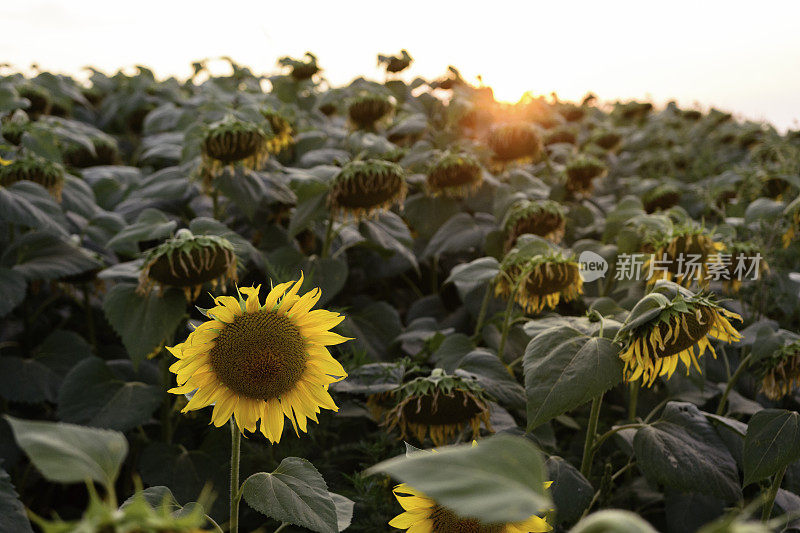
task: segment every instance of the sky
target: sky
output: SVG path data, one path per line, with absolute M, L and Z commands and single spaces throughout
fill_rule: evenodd
M 88 64 L 109 73 L 141 63 L 162 76 L 188 77 L 193 60 L 227 55 L 258 73 L 278 72 L 277 59 L 286 55 L 300 57 L 308 50 L 316 55 L 327 79 L 334 85 L 345 84 L 359 75 L 382 81 L 384 75 L 376 66 L 377 53 L 394 54 L 405 47 L 416 60 L 404 77 L 439 78 L 450 64 L 456 66 L 467 80 L 476 83 L 479 75 L 500 100 L 516 102 L 525 91 L 547 95 L 555 91 L 561 99 L 577 100 L 590 91 L 604 101 L 647 97 L 660 105 L 674 98 L 683 106 L 714 107 L 730 111 L 742 119 L 767 120 L 780 129 L 800 128 L 800 1 L 793 0 L 593 1 L 561 0 L 455 2 L 407 0 L 388 2 L 338 0 L 293 2 L 218 0 L 144 0 L 117 2 L 90 0 L 1 0 L 3 25 L 0 34 L 0 59 L 23 71 L 35 62 L 44 70 L 76 75 Z

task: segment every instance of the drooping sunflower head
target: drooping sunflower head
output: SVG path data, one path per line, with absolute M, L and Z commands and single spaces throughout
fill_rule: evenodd
M 482 182 L 482 169 L 477 158 L 465 152 L 447 152 L 435 162 L 427 174 L 427 184 L 428 190 L 432 196 L 463 197 L 478 189 Z
M 788 225 L 787 229 L 782 236 L 782 242 L 783 248 L 788 248 L 795 237 L 800 231 L 800 203 L 796 199 L 789 207 L 795 206 L 793 209 L 788 209 L 789 213 L 787 217 L 788 221 Z
M 643 195 L 642 200 L 646 213 L 652 213 L 658 210 L 667 210 L 678 204 L 681 198 L 681 190 L 676 185 L 668 184 L 661 184 L 649 190 Z
M 66 146 L 63 151 L 63 157 L 65 164 L 71 167 L 80 168 L 102 165 L 113 165 L 119 162 L 119 150 L 116 141 L 108 136 L 104 135 L 93 138 L 92 142 L 94 153 L 85 146 L 81 144 L 71 143 Z
M 613 130 L 598 128 L 592 134 L 590 138 L 590 142 L 608 152 L 615 153 L 620 147 L 622 143 L 622 136 L 617 132 Z
M 306 53 L 303 59 L 298 59 L 287 57 L 282 58 L 277 62 L 282 66 L 291 68 L 290 75 L 297 81 L 303 81 L 311 79 L 320 69 L 317 63 L 317 58 L 309 52 Z
M 683 363 L 688 375 L 692 365 L 701 373 L 698 359 L 708 348 L 715 358 L 716 354 L 709 341 L 709 337 L 726 342 L 738 342 L 743 336 L 730 324 L 729 317 L 741 321 L 740 316 L 718 305 L 711 294 L 693 293 L 675 283 L 661 280 L 657 282 L 654 290 L 639 301 L 618 333 L 616 340 L 624 345 L 619 357 L 624 363 L 625 381 L 635 381 L 641 378 L 644 385 L 651 386 L 657 377 L 666 375 L 668 380 L 676 369 L 679 361 Z
M 534 515 L 521 522 L 490 524 L 485 524 L 476 519 L 461 517 L 449 509 L 440 505 L 434 500 L 407 484 L 403 483 L 395 486 L 393 492 L 404 511 L 389 522 L 390 526 L 413 533 L 417 532 L 434 533 L 538 533 L 549 532 L 553 529 L 544 518 Z
M 225 238 L 212 235 L 195 235 L 187 229 L 181 229 L 174 237 L 167 240 L 158 246 L 146 252 L 139 280 L 138 292 L 146 294 L 156 285 L 162 292 L 165 287 L 174 287 L 182 289 L 189 301 L 196 300 L 204 284 L 210 282 L 215 287 L 220 282 L 224 288 L 227 281 L 237 281 L 237 260 L 233 245 Z
M 778 349 L 771 355 L 759 361 L 758 374 L 761 379 L 761 392 L 771 400 L 777 401 L 790 394 L 795 389 L 800 387 L 800 341 L 796 341 Z
M 381 93 L 369 91 L 363 91 L 348 101 L 348 115 L 351 121 L 357 128 L 369 130 L 374 129 L 376 122 L 389 115 L 394 109 L 394 104 L 391 98 Z
M 25 153 L 8 164 L 0 166 L 0 186 L 8 186 L 16 182 L 25 180 L 35 182 L 49 191 L 51 195 L 60 201 L 66 173 L 64 167 L 60 164 L 29 153 Z
M 344 218 L 351 217 L 357 220 L 373 215 L 379 211 L 388 209 L 395 203 L 403 203 L 407 190 L 404 169 L 397 164 L 388 161 L 374 160 L 354 161 L 347 164 L 333 180 L 328 198 L 329 209 L 342 213 Z
M 586 114 L 586 109 L 582 106 L 571 103 L 561 103 L 556 106 L 557 112 L 569 122 L 577 122 L 584 118 Z
M 708 258 L 713 255 L 725 249 L 725 245 L 715 240 L 713 236 L 704 228 L 691 225 L 681 225 L 673 228 L 671 232 L 666 234 L 651 234 L 647 239 L 644 251 L 653 251 L 651 258 L 645 263 L 644 268 L 647 272 L 652 274 L 647 281 L 647 285 L 652 285 L 661 279 L 675 282 L 686 287 L 691 286 L 693 282 L 703 285 L 707 285 L 709 280 L 708 271 Z M 652 261 L 656 261 L 659 268 L 651 268 Z
M 531 256 L 518 249 L 514 249 L 505 256 L 501 265 L 500 272 L 495 279 L 495 295 L 513 299 L 528 313 L 536 314 L 546 308 L 553 309 L 562 301 L 568 302 L 577 299 L 583 292 L 583 283 L 577 262 L 571 257 L 558 250 L 553 249 Z
M 547 131 L 544 137 L 544 145 L 548 146 L 561 143 L 573 145 L 577 143 L 577 131 L 573 125 L 559 125 Z
M 17 92 L 19 96 L 28 100 L 31 106 L 25 110 L 35 121 L 39 116 L 48 114 L 52 106 L 52 100 L 49 92 L 45 88 L 33 83 L 26 83 L 17 87 Z
M 271 132 L 266 143 L 267 150 L 272 154 L 276 154 L 291 145 L 293 138 L 293 129 L 290 122 L 278 112 L 272 109 L 265 108 L 260 111 L 268 123 Z
M 288 418 L 297 433 L 307 431 L 307 419 L 316 422 L 320 409 L 339 410 L 327 391 L 330 384 L 344 379 L 347 375 L 343 368 L 331 355 L 326 347 L 350 340 L 329 330 L 344 320 L 344 316 L 323 309 L 311 310 L 320 298 L 320 289 L 314 289 L 302 295 L 298 294 L 303 282 L 302 273 L 299 281 L 282 283 L 271 289 L 263 303 L 259 299 L 260 286 L 239 289 L 239 297 L 223 296 L 214 299 L 216 306 L 204 312 L 209 320 L 196 328 L 184 342 L 168 349 L 179 360 L 169 368 L 177 377 L 178 386 L 168 391 L 175 394 L 195 393 L 181 412 L 200 409 L 213 404 L 212 423 L 219 428 L 233 416 L 240 431 L 255 432 L 259 419 L 261 433 L 272 442 L 279 442 L 283 431 L 284 418 Z
M 643 102 L 632 101 L 624 103 L 618 102 L 616 103 L 611 115 L 616 117 L 619 122 L 634 122 L 643 120 L 653 109 L 653 104 L 649 102 Z
M 29 127 L 29 122 L 26 117 L 24 120 L 17 120 L 13 119 L 3 122 L 0 126 L 0 132 L 3 138 L 11 144 L 17 146 L 21 143 L 22 137 Z
M 594 187 L 593 183 L 595 179 L 601 178 L 607 174 L 608 168 L 604 162 L 594 156 L 586 154 L 581 154 L 567 163 L 565 170 L 567 180 L 565 186 L 567 191 L 575 195 L 587 195 L 591 193 Z
M 490 422 L 489 399 L 475 379 L 454 375 L 448 375 L 441 369 L 434 369 L 429 376 L 422 376 L 404 384 L 383 396 L 384 409 L 372 411 L 380 416 L 380 423 L 390 431 L 397 427 L 400 433 L 400 438 L 407 439 L 413 436 L 422 444 L 429 435 L 432 442 L 437 446 L 449 444 L 465 429 L 471 429 L 473 438 L 478 438 L 482 424 L 489 431 L 493 431 Z M 391 401 L 391 407 L 386 406 L 386 401 Z M 380 400 L 371 399 L 373 403 Z
M 512 205 L 505 217 L 503 225 L 506 237 L 505 242 L 505 250 L 510 250 L 516 243 L 518 238 L 524 234 L 533 234 L 557 244 L 563 239 L 566 219 L 564 208 L 557 202 L 550 200 L 523 200 Z
M 383 64 L 388 73 L 397 73 L 402 71 L 409 67 L 413 60 L 409 53 L 404 49 L 402 49 L 399 55 L 394 56 L 378 55 L 378 63 L 379 65 Z
M 500 163 L 508 163 L 514 161 L 524 162 L 534 160 L 542 153 L 542 142 L 539 135 L 534 127 L 528 124 L 514 122 L 495 126 L 490 132 L 487 139 L 488 146 L 493 150 L 495 159 Z
M 201 145 L 201 151 L 205 167 L 214 173 L 225 167 L 240 163 L 248 168 L 255 169 L 268 157 L 268 136 L 258 124 L 237 119 L 231 115 L 212 125 L 207 130 Z

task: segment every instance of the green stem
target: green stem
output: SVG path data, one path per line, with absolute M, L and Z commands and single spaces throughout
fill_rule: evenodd
M 274 531 L 274 533 L 278 533 L 286 528 L 289 524 L 290 523 L 284 522 Z
M 333 227 L 334 217 L 333 212 L 330 212 L 327 223 L 325 238 L 322 249 L 320 257 L 323 258 L 327 257 L 329 255 L 332 242 L 333 238 Z
M 591 409 L 587 430 L 580 472 L 588 479 L 590 473 L 592 460 L 594 443 L 597 429 L 603 394 L 601 393 L 593 399 Z
M 473 337 L 477 338 L 481 331 L 488 307 L 488 305 L 491 295 L 492 284 L 488 283 L 486 288 L 481 305 L 477 319 L 476 326 L 474 332 Z
M 629 421 L 635 421 L 636 417 L 638 397 L 640 386 L 638 381 L 630 382 L 629 389 L 629 394 L 628 417 Z
M 238 533 L 239 504 L 241 496 L 239 489 L 239 476 L 241 435 L 232 416 L 230 420 L 231 434 L 231 464 L 230 487 L 230 522 L 229 529 L 230 533 Z
M 767 494 L 762 512 L 762 522 L 766 522 L 769 520 L 773 507 L 775 498 L 782 482 L 786 469 L 785 465 L 779 472 L 775 474 L 773 481 Z
M 95 353 L 97 353 L 97 344 L 94 321 L 90 297 L 89 284 L 84 282 L 82 287 L 84 298 L 84 304 L 87 320 L 87 326 L 90 343 Z
M 593 444 L 594 451 L 595 453 L 599 449 L 603 442 L 618 432 L 627 429 L 636 429 L 646 426 L 643 424 L 628 424 L 617 426 L 611 429 L 596 439 Z
M 438 254 L 433 256 L 432 260 L 431 275 L 431 294 L 438 294 L 439 292 L 438 280 L 439 258 Z
M 724 415 L 726 403 L 729 395 L 734 386 L 748 365 L 752 358 L 752 350 L 740 363 L 735 372 L 728 382 L 724 391 L 716 412 L 717 415 L 722 416 Z
M 220 220 L 221 215 L 220 211 L 219 194 L 217 190 L 214 190 L 211 194 L 212 203 L 212 207 L 213 219 Z
M 518 287 L 515 284 L 514 288 L 509 296 L 503 320 L 500 343 L 498 349 L 498 354 L 497 354 L 501 361 L 505 361 L 503 355 L 510 327 L 510 319 L 513 309 L 514 301 Z

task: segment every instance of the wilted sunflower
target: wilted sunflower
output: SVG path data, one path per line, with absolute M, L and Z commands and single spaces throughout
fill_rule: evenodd
M 374 129 L 375 123 L 386 116 L 393 111 L 394 105 L 391 99 L 385 95 L 373 92 L 363 92 L 348 101 L 348 114 L 353 124 L 359 128 L 369 130 Z
M 25 180 L 34 182 L 47 189 L 59 202 L 65 179 L 65 170 L 61 164 L 27 153 L 18 158 L 0 166 L 0 186 L 6 187 L 16 182 Z
M 392 56 L 378 55 L 378 65 L 385 65 L 385 68 L 388 73 L 397 73 L 409 67 L 413 60 L 413 58 L 408 54 L 407 50 L 402 49 L 400 55 L 396 56 Z
M 292 142 L 293 128 L 288 120 L 275 110 L 269 109 L 262 109 L 261 114 L 269 124 L 272 134 L 265 143 L 268 151 L 273 154 L 277 154 L 281 151 L 289 146 Z
M 734 294 L 739 292 L 742 284 L 742 278 L 746 275 L 753 276 L 757 279 L 769 272 L 769 266 L 765 258 L 761 256 L 759 249 L 756 245 L 750 242 L 736 242 L 729 246 L 728 250 L 730 257 L 730 262 L 724 265 L 723 285 L 729 294 Z M 753 273 L 749 271 L 753 264 L 757 264 L 757 272 Z M 715 259 L 722 259 L 718 255 Z
M 344 320 L 344 316 L 325 310 L 310 310 L 320 298 L 320 289 L 314 289 L 299 297 L 298 292 L 303 283 L 302 273 L 299 281 L 279 284 L 269 292 L 263 305 L 259 301 L 259 286 L 238 289 L 248 298 L 225 296 L 215 298 L 216 306 L 204 312 L 211 319 L 196 328 L 184 342 L 167 349 L 180 360 L 170 366 L 170 371 L 176 374 L 178 386 L 168 391 L 174 394 L 195 393 L 181 412 L 200 409 L 213 404 L 212 423 L 217 427 L 224 425 L 233 416 L 240 431 L 254 432 L 259 421 L 261 433 L 273 443 L 280 442 L 286 416 L 296 431 L 307 431 L 307 418 L 316 422 L 320 409 L 339 410 L 328 393 L 329 384 L 345 379 L 347 374 L 325 346 L 339 344 L 349 339 L 328 330 Z
M 795 237 L 800 231 L 800 204 L 798 204 L 793 213 L 789 221 L 788 228 L 782 236 L 782 242 L 783 248 L 788 248 L 792 241 Z
M 644 252 L 652 251 L 653 255 L 644 263 L 644 269 L 651 275 L 646 282 L 651 286 L 661 279 L 672 281 L 689 288 L 695 280 L 700 285 L 708 285 L 708 257 L 725 249 L 724 244 L 716 241 L 701 228 L 686 226 L 676 227 L 669 235 L 657 237 L 646 244 Z
M 708 336 L 727 342 L 738 342 L 743 336 L 730 324 L 728 317 L 742 321 L 740 316 L 719 306 L 710 294 L 693 293 L 675 283 L 663 280 L 658 282 L 652 292 L 639 301 L 618 333 L 616 339 L 624 345 L 619 357 L 624 363 L 625 381 L 635 381 L 641 378 L 644 385 L 651 386 L 658 375 L 666 375 L 669 379 L 676 369 L 679 361 L 683 362 L 688 375 L 692 365 L 701 373 L 697 359 L 708 348 L 716 359 L 716 354 L 709 341 Z
M 427 175 L 427 182 L 428 190 L 432 196 L 463 197 L 478 189 L 482 182 L 482 169 L 477 159 L 473 156 L 464 152 L 455 153 L 447 152 L 432 166 Z
M 162 292 L 164 287 L 176 287 L 182 289 L 190 302 L 196 299 L 205 283 L 210 282 L 215 288 L 220 281 L 224 291 L 226 282 L 237 280 L 237 261 L 233 245 L 225 238 L 212 235 L 195 235 L 187 229 L 180 229 L 176 235 L 146 253 L 139 280 L 138 293 L 147 294 L 157 284 Z
M 566 144 L 577 144 L 577 132 L 573 125 L 559 125 L 546 132 L 544 139 L 544 145 L 549 146 L 553 144 L 565 143 Z
M 505 217 L 503 226 L 506 237 L 505 242 L 506 251 L 512 249 L 518 238 L 524 234 L 533 234 L 557 244 L 563 239 L 566 219 L 563 207 L 557 202 L 550 200 L 523 200 L 512 205 Z
M 626 103 L 616 102 L 612 111 L 612 116 L 623 122 L 639 121 L 645 118 L 653 108 L 652 102 L 641 102 L 631 101 Z
M 490 422 L 489 400 L 475 380 L 459 376 L 445 374 L 443 370 L 436 368 L 427 376 L 419 377 L 389 392 L 370 396 L 368 406 L 373 414 L 389 432 L 396 427 L 400 432 L 400 438 L 407 439 L 413 436 L 422 444 L 428 434 L 436 446 L 450 444 L 456 436 L 469 427 L 472 431 L 472 438 L 479 437 L 481 424 L 489 431 L 493 431 Z
M 643 205 L 647 213 L 652 213 L 658 210 L 667 210 L 678 204 L 681 198 L 681 191 L 677 186 L 670 184 L 663 184 L 655 187 L 646 192 L 642 198 Z
M 85 146 L 81 144 L 71 143 L 66 146 L 63 151 L 63 157 L 65 164 L 71 167 L 80 168 L 102 165 L 115 165 L 119 160 L 119 151 L 115 140 L 106 136 L 98 137 L 92 139 L 94 154 Z
M 566 302 L 572 301 L 583 293 L 583 283 L 577 262 L 572 258 L 565 256 L 562 252 L 552 250 L 531 257 L 515 249 L 508 253 L 501 264 L 501 271 L 495 279 L 495 295 L 514 299 L 527 313 L 538 313 L 546 307 L 553 310 L 562 299 Z
M 244 121 L 228 116 L 223 120 L 211 125 L 207 131 L 201 145 L 201 151 L 205 168 L 215 174 L 224 167 L 240 163 L 248 168 L 257 169 L 268 157 L 268 136 L 258 124 Z
M 403 168 L 395 163 L 381 160 L 367 160 L 365 161 L 354 161 L 347 164 L 333 180 L 328 198 L 328 204 L 330 209 L 335 212 L 341 212 L 346 219 L 349 215 L 356 220 L 368 217 L 381 210 L 385 210 L 395 203 L 403 203 L 407 190 Z
M 290 76 L 297 81 L 302 81 L 310 79 L 320 70 L 317 64 L 317 58 L 309 52 L 306 52 L 304 56 L 305 60 L 300 60 L 288 57 L 281 58 L 278 62 L 280 65 L 291 68 Z
M 478 519 L 462 518 L 452 511 L 438 504 L 432 499 L 407 484 L 403 483 L 394 487 L 393 492 L 404 511 L 389 522 L 390 526 L 408 531 L 408 533 L 540 533 L 552 531 L 551 527 L 544 518 L 534 515 L 523 521 L 510 523 L 492 524 L 483 524 Z M 552 483 L 547 482 L 546 488 Z
M 622 141 L 622 136 L 618 133 L 616 131 L 604 129 L 597 129 L 592 134 L 590 138 L 590 142 L 606 151 L 614 153 L 619 149 Z
M 0 132 L 3 138 L 11 144 L 16 146 L 20 144 L 23 135 L 28 129 L 30 123 L 26 120 L 16 120 L 12 119 L 2 123 L 0 127 Z
M 557 112 L 569 122 L 576 122 L 582 120 L 586 113 L 586 109 L 582 106 L 579 106 L 571 103 L 561 103 L 556 106 Z
M 27 83 L 17 87 L 17 92 L 21 98 L 25 98 L 30 101 L 30 106 L 26 110 L 29 116 L 34 120 L 41 116 L 49 113 L 52 106 L 52 100 L 48 91 L 44 88 L 38 85 L 31 83 Z
M 770 400 L 777 401 L 788 395 L 795 389 L 800 387 L 800 340 L 793 343 L 786 345 L 777 350 L 771 355 L 759 361 L 759 374 L 762 380 L 761 385 L 761 390 Z
M 589 195 L 594 188 L 593 181 L 606 175 L 608 171 L 608 166 L 596 157 L 586 154 L 581 154 L 567 163 L 565 170 L 567 179 L 565 184 L 566 190 L 573 194 Z
M 509 123 L 494 127 L 490 132 L 487 139 L 488 144 L 495 154 L 495 159 L 500 163 L 508 163 L 514 161 L 525 162 L 534 160 L 542 151 L 542 142 L 535 128 L 531 125 L 519 123 Z

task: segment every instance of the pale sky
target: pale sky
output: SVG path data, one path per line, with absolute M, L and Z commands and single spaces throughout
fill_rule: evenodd
M 499 99 L 515 102 L 527 90 L 541 95 L 556 91 L 562 99 L 579 99 L 590 90 L 603 100 L 649 97 L 659 104 L 675 98 L 683 105 L 717 106 L 745 118 L 770 121 L 779 128 L 800 127 L 800 0 L 731 1 L 693 0 L 650 1 L 580 0 L 449 2 L 409 0 L 360 2 L 344 0 L 269 1 L 141 0 L 134 1 L 82 0 L 1 0 L 0 60 L 24 69 L 34 62 L 45 70 L 75 74 L 88 64 L 108 73 L 137 64 L 148 66 L 160 76 L 189 76 L 193 60 L 226 55 L 260 73 L 277 72 L 276 60 L 283 55 L 301 56 L 307 50 L 317 55 L 325 76 L 336 86 L 360 75 L 380 80 L 384 77 L 376 67 L 376 55 L 407 49 L 416 60 L 406 77 L 438 78 L 451 63 L 472 83 L 480 73 Z

